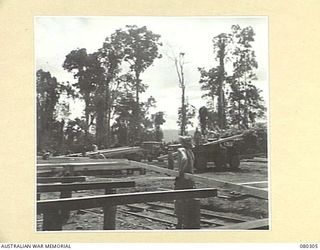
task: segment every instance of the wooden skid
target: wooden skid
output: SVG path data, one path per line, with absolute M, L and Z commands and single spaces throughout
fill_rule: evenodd
M 37 179 L 37 183 L 49 183 L 60 182 L 64 183 L 71 182 L 84 182 L 86 181 L 86 177 L 84 176 L 69 176 L 65 177 L 38 177 Z
M 55 163 L 43 163 L 37 164 L 37 169 L 41 170 L 45 169 L 49 169 L 63 167 L 71 167 L 79 169 L 89 168 L 91 169 L 95 167 L 99 167 L 99 169 L 108 169 L 112 170 L 122 168 L 128 168 L 129 164 L 125 164 L 122 162 L 113 161 L 109 161 L 107 162 L 75 162 Z
M 53 184 L 43 184 L 37 185 L 37 191 L 38 193 L 45 192 L 56 192 L 69 191 L 86 190 L 103 189 L 122 188 L 135 187 L 135 182 L 133 181 L 119 181 L 115 182 L 99 182 L 79 183 L 73 183 Z
M 58 157 L 54 157 L 47 159 L 49 160 L 37 159 L 37 164 L 57 163 L 75 163 L 94 162 L 115 162 L 115 161 L 122 164 L 129 164 L 129 161 L 126 159 L 94 159 L 87 157 L 62 157 L 56 156 Z
M 212 197 L 217 195 L 217 189 L 209 188 L 204 189 L 199 189 L 181 190 L 167 191 L 145 192 L 118 194 L 105 195 L 80 198 L 71 198 L 50 200 L 40 201 L 37 202 L 37 213 L 42 213 L 47 211 L 51 211 L 61 209 L 75 210 L 80 209 L 87 209 L 91 208 L 102 207 L 106 205 L 111 206 L 129 204 L 139 203 L 143 203 L 155 201 L 162 201 L 182 199 L 193 198 L 203 198 Z
M 256 197 L 264 199 L 268 199 L 268 191 L 257 188 L 251 187 L 246 186 L 228 182 L 226 182 L 210 178 L 208 178 L 193 174 L 184 174 L 185 178 L 204 183 L 208 185 L 216 188 L 227 189 L 242 193 L 248 194 L 254 197 Z M 131 162 L 132 165 L 137 166 L 143 167 L 149 170 L 177 177 L 179 175 L 178 171 L 172 170 L 169 169 L 143 163 L 132 161 Z
M 264 229 L 268 229 L 269 227 L 269 220 L 267 217 L 266 219 L 262 219 L 258 220 L 250 221 L 239 223 L 235 223 L 235 224 L 218 227 L 215 229 L 228 230 L 247 230 Z

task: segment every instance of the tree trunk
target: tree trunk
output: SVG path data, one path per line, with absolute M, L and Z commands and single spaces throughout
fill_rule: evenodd
M 136 107 L 134 111 L 135 120 L 135 124 L 136 130 L 135 135 L 133 138 L 133 143 L 135 144 L 136 140 L 141 141 L 141 133 L 140 122 L 141 124 L 140 117 L 140 113 L 139 98 L 140 78 L 139 80 L 140 74 L 140 72 L 136 71 L 135 70 L 136 84 L 135 82 L 136 94 Z
M 218 99 L 218 112 L 219 122 L 219 126 L 221 129 L 225 129 L 226 127 L 226 123 L 225 104 L 225 100 L 223 87 L 224 81 L 225 80 L 224 77 L 225 71 L 224 66 L 225 48 L 225 44 L 222 44 L 220 48 L 219 55 L 219 82 L 218 80 L 219 84 L 218 91 L 219 92 Z
M 104 145 L 104 136 L 105 132 L 104 125 L 104 115 L 105 109 L 104 100 L 102 96 L 97 102 L 96 105 L 96 110 L 97 114 L 96 121 L 96 142 L 99 148 Z
M 110 125 L 111 103 L 110 88 L 109 84 L 111 80 L 111 78 L 107 78 L 106 87 L 106 92 L 105 90 L 106 96 L 106 110 L 105 108 L 106 116 L 106 128 L 104 132 L 104 143 L 106 148 L 109 148 L 110 146 Z
M 89 95 L 87 94 L 84 96 L 85 100 L 85 123 L 86 121 L 85 128 L 85 143 L 88 143 L 89 127 Z
M 181 100 L 182 98 L 181 109 L 181 124 L 180 133 L 183 137 L 185 135 L 186 125 L 186 113 L 185 96 L 185 88 L 184 83 L 181 83 L 182 89 L 182 96 Z

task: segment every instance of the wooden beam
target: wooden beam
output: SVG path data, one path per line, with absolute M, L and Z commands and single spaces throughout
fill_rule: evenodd
M 240 134 L 238 135 L 231 136 L 229 137 L 223 138 L 216 140 L 205 143 L 202 145 L 212 145 L 225 142 L 233 140 L 241 139 L 242 138 L 244 134 Z
M 49 183 L 60 182 L 64 183 L 69 182 L 84 182 L 86 181 L 86 177 L 84 176 L 68 176 L 64 177 L 38 177 L 37 179 L 37 183 Z
M 108 155 L 117 154 L 128 154 L 138 152 L 143 150 L 139 147 L 120 147 L 118 148 L 112 148 L 95 151 L 92 151 L 86 152 L 86 155 L 90 156 L 98 154 Z M 62 157 L 71 156 L 82 156 L 82 153 L 73 153 L 75 154 L 71 154 L 62 156 Z
M 207 178 L 199 175 L 191 174 L 184 174 L 185 178 L 207 184 L 207 185 L 212 187 L 230 190 L 251 195 L 251 196 L 260 198 L 264 199 L 268 199 L 268 191 L 253 187 L 243 186 L 245 185 L 240 185 L 235 183 L 227 182 L 210 178 Z M 132 161 L 131 162 L 132 165 L 137 166 L 143 167 L 149 170 L 168 175 L 177 177 L 179 175 L 178 171 L 172 170 L 143 163 Z
M 129 165 L 122 163 L 124 162 L 111 161 L 113 162 L 107 161 L 109 162 L 76 162 L 56 163 L 45 163 L 37 164 L 37 169 L 41 170 L 46 169 L 61 167 L 67 167 L 80 168 L 78 169 L 84 168 L 88 168 L 99 167 L 99 169 L 101 169 L 105 168 L 113 170 L 113 169 L 126 168 L 130 165 L 128 164 Z
M 78 183 L 72 183 L 52 184 L 43 184 L 37 185 L 37 191 L 38 193 L 45 192 L 54 192 L 69 191 L 88 190 L 101 189 L 105 189 L 122 188 L 135 187 L 135 182 L 133 181 L 116 181 L 114 182 L 98 182 Z
M 132 193 L 116 194 L 96 196 L 75 198 L 58 199 L 38 201 L 37 204 L 37 212 L 42 213 L 46 211 L 50 211 L 62 209 L 74 210 L 83 209 L 87 209 L 91 208 L 102 207 L 108 204 L 109 206 L 114 205 L 119 205 L 139 203 L 143 203 L 155 201 L 162 201 L 182 199 L 195 198 L 203 198 L 212 197 L 217 195 L 217 190 L 212 188 L 207 188 L 205 189 L 199 189 L 179 190 L 167 191 L 145 192 Z
M 124 164 L 129 164 L 129 161 L 126 159 L 94 159 L 87 157 L 52 157 L 47 160 L 39 159 L 37 159 L 37 164 L 56 163 L 75 163 L 94 162 L 116 162 L 114 161 Z
M 258 220 L 244 222 L 240 223 L 236 223 L 231 225 L 216 227 L 216 229 L 221 230 L 245 230 L 264 229 L 268 229 L 269 225 L 269 220 L 267 217 L 266 219 L 262 219 Z

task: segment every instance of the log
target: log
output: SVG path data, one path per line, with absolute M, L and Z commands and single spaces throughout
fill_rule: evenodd
M 209 142 L 202 144 L 205 145 L 213 145 L 229 141 L 240 139 L 243 137 L 243 134 L 239 134 L 239 135 L 230 136 L 230 137 L 223 138 Z
M 118 148 L 112 148 L 95 151 L 91 151 L 87 152 L 86 153 L 87 156 L 91 156 L 99 154 L 102 154 L 106 156 L 110 156 L 120 154 L 128 154 L 142 151 L 143 150 L 139 147 L 120 147 Z M 62 156 L 62 157 L 71 156 L 69 157 L 78 156 L 82 156 L 82 153 L 73 153 L 75 154 L 70 154 Z

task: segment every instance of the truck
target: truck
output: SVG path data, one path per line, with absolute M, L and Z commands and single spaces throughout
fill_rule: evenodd
M 195 162 L 194 167 L 199 171 L 204 171 L 208 170 L 207 163 L 212 161 L 217 169 L 224 169 L 228 168 L 231 170 L 235 170 L 239 168 L 240 164 L 241 155 L 245 154 L 248 152 L 254 152 L 257 146 L 257 138 L 254 132 L 247 131 L 240 134 L 217 139 L 209 140 L 205 143 L 197 145 L 193 148 L 193 152 L 195 156 Z
M 163 144 L 162 142 L 154 141 L 145 141 L 141 143 L 141 147 L 143 150 L 144 154 L 144 158 L 151 162 L 155 159 L 159 159 L 157 158 L 164 152 L 163 148 Z

